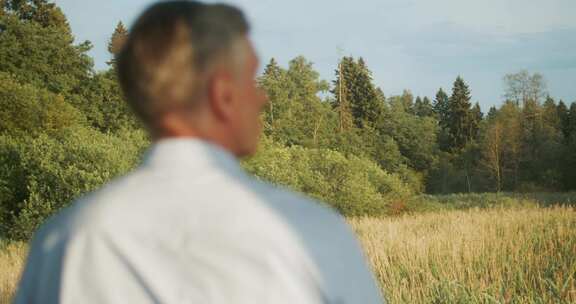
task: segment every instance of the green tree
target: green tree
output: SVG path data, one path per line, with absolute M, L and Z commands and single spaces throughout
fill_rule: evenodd
M 471 138 L 475 140 L 478 138 L 481 123 L 484 117 L 484 115 L 481 110 L 480 106 L 478 102 L 476 102 L 474 106 L 471 110 L 471 119 L 470 138 Z
M 442 88 L 437 91 L 433 105 L 433 110 L 439 125 L 438 132 L 438 144 L 439 148 L 443 151 L 448 151 L 450 148 L 450 137 L 448 132 L 449 120 L 449 98 Z
M 271 60 L 263 74 L 258 80 L 259 84 L 267 93 L 269 100 L 269 105 L 265 110 L 263 116 L 266 134 L 274 140 L 290 145 L 303 145 L 309 147 L 322 147 L 329 146 L 335 141 L 336 115 L 332 111 L 329 103 L 322 101 L 318 94 L 327 91 L 328 83 L 319 79 L 319 75 L 305 58 L 300 56 L 290 61 L 288 69 L 280 68 L 275 60 Z
M 406 113 L 414 114 L 414 97 L 410 90 L 405 89 L 400 97 L 400 99 L 401 105 Z
M 450 143 L 450 150 L 454 151 L 458 151 L 462 149 L 473 140 L 475 134 L 477 134 L 477 126 L 475 123 L 475 118 L 471 110 L 471 97 L 469 88 L 462 78 L 463 77 L 458 76 L 454 83 L 451 97 L 449 98 L 447 127 Z
M 428 97 L 424 97 L 424 98 L 417 97 L 415 102 L 414 105 L 414 114 L 421 117 L 433 117 L 434 115 L 434 110 L 432 105 Z
M 39 24 L 44 27 L 58 27 L 65 30 L 71 37 L 71 31 L 65 16 L 60 8 L 46 0 L 6 0 L 1 3 L 4 11 L 14 15 L 24 21 L 34 22 Z
M 559 119 L 560 127 L 563 136 L 563 140 L 565 144 L 569 138 L 570 134 L 569 119 L 570 115 L 569 114 L 569 110 L 565 103 L 561 100 L 559 101 L 557 108 L 557 115 Z
M 41 134 L 35 137 L 23 136 L 16 137 L 8 135 L 0 134 L 0 224 L 0 235 L 20 240 L 27 240 L 43 221 L 81 195 L 95 189 L 111 179 L 132 169 L 140 159 L 142 151 L 148 144 L 144 133 L 140 131 L 122 132 L 116 135 L 100 133 L 92 129 L 81 127 L 71 127 L 57 131 L 53 135 Z
M 77 94 L 73 95 L 68 98 L 69 102 L 84 113 L 90 125 L 102 132 L 116 132 L 123 128 L 127 128 L 134 129 L 142 127 L 140 123 L 125 101 L 115 73 L 113 69 L 107 71 L 98 73 L 83 82 L 77 90 Z
M 562 179 L 565 190 L 576 190 L 576 102 L 573 102 L 570 106 L 568 115 L 567 122 L 568 139 L 565 145 L 564 155 L 563 160 L 563 164 Z
M 570 106 L 569 110 L 567 128 L 569 136 L 569 140 L 572 141 L 576 141 L 576 102 L 572 102 Z
M 275 120 L 279 115 L 281 109 L 286 107 L 288 96 L 287 98 L 286 90 L 282 87 L 285 83 L 284 79 L 285 75 L 285 71 L 280 67 L 275 59 L 273 57 L 266 66 L 262 75 L 257 80 L 260 87 L 266 92 L 268 99 L 268 107 L 264 109 L 263 116 L 265 134 L 272 136 L 272 133 L 275 129 Z
M 495 106 L 491 106 L 487 114 L 487 119 L 488 121 L 492 121 L 496 116 L 498 112 L 497 108 Z
M 353 77 L 354 61 L 352 57 L 343 57 L 338 64 L 338 68 L 335 72 L 336 78 L 333 83 L 334 84 L 332 92 L 334 96 L 332 103 L 334 108 L 338 114 L 338 124 L 340 133 L 347 131 L 353 128 L 354 124 L 354 120 L 350 98 L 351 93 L 348 89 L 352 86 L 346 82 Z
M 537 139 L 538 145 L 536 149 L 536 159 L 534 159 L 535 164 L 533 167 L 536 173 L 534 176 L 535 183 L 546 190 L 560 191 L 562 187 L 562 162 L 561 162 L 564 151 L 563 142 L 563 137 L 561 127 L 560 118 L 557 111 L 557 106 L 553 98 L 547 96 L 540 110 L 541 115 L 537 131 Z
M 448 95 L 444 92 L 442 88 L 437 91 L 433 105 L 434 113 L 435 113 L 441 127 L 444 128 L 448 128 L 449 106 L 449 99 Z
M 112 55 L 112 59 L 106 63 L 109 65 L 115 65 L 115 57 L 121 50 L 128 36 L 128 31 L 122 22 L 120 21 L 117 25 L 108 43 L 108 52 Z
M 389 214 L 393 212 L 396 205 L 405 206 L 407 200 L 412 194 L 410 187 L 400 179 L 398 175 L 389 173 L 383 170 L 371 160 L 353 155 L 345 155 L 339 152 L 326 149 L 311 149 L 298 146 L 284 147 L 265 138 L 257 154 L 244 162 L 244 166 L 248 171 L 265 180 L 288 187 L 294 190 L 306 193 L 327 203 L 344 215 L 354 216 L 365 215 Z
M 357 62 L 357 74 L 354 83 L 353 97 L 351 101 L 352 105 L 352 112 L 358 126 L 370 125 L 374 125 L 374 122 L 378 120 L 382 112 L 384 100 L 379 98 L 380 96 L 373 82 L 372 73 L 368 68 L 364 60 L 360 57 Z
M 341 102 L 343 107 L 349 106 L 355 124 L 359 129 L 368 124 L 373 125 L 382 112 L 383 100 L 379 99 L 380 95 L 372 81 L 372 76 L 371 72 L 362 58 L 360 58 L 356 61 L 351 57 L 344 57 L 341 62 L 335 82 L 335 86 L 332 92 L 335 96 L 336 107 L 340 112 Z M 342 82 L 342 87 L 339 86 Z
M 18 136 L 36 136 L 42 133 L 50 133 L 76 125 L 84 125 L 84 117 L 79 111 L 64 100 L 63 96 L 55 94 L 45 89 L 39 89 L 29 84 L 22 84 L 10 75 L 5 73 L 0 72 L 0 134 Z
M 389 107 L 386 108 L 382 117 L 379 122 L 378 129 L 380 136 L 388 136 L 394 139 L 398 146 L 401 153 L 405 158 L 409 167 L 418 171 L 425 171 L 431 168 L 436 161 L 436 153 L 437 146 L 436 142 L 438 125 L 436 120 L 431 117 L 420 117 L 406 111 L 405 104 L 406 95 L 401 96 L 394 96 L 389 98 Z
M 65 95 L 73 94 L 81 82 L 89 78 L 92 72 L 92 60 L 86 53 L 91 47 L 90 43 L 86 42 L 79 45 L 72 45 L 73 39 L 68 30 L 60 27 L 50 26 L 46 27 L 34 21 L 24 21 L 10 13 L 0 17 L 0 28 L 4 28 L 0 33 L 0 72 L 5 72 L 13 75 L 18 81 L 47 89 L 55 93 L 61 93 Z

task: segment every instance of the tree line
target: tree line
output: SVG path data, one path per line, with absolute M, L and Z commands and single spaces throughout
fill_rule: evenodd
M 574 190 L 576 182 L 576 105 L 557 101 L 545 93 L 544 81 L 540 75 L 522 72 L 506 76 L 506 100 L 499 108 L 491 108 L 485 116 L 477 103 L 472 105 L 471 90 L 462 77 L 457 77 L 451 91 L 439 90 L 434 98 L 413 96 L 408 90 L 398 96 L 388 96 L 374 84 L 368 65 L 362 58 L 343 57 L 335 68 L 333 82 L 322 80 L 310 61 L 300 56 L 290 61 L 287 67 L 282 67 L 272 58 L 257 82 L 268 94 L 270 100 L 261 117 L 264 128 L 260 151 L 255 157 L 241 161 L 244 167 L 259 178 L 295 189 L 327 203 L 345 215 L 396 214 L 417 208 L 410 198 L 419 193 L 447 193 L 452 192 Z M 92 58 L 86 54 L 93 47 L 89 41 L 76 43 L 66 17 L 58 6 L 46 0 L 0 0 L 0 237 L 27 239 L 40 223 L 76 198 L 117 176 L 126 173 L 139 163 L 142 153 L 151 144 L 146 134 L 125 103 L 116 78 L 114 59 L 109 60 L 107 70 L 95 71 Z M 108 50 L 112 54 L 120 50 L 128 30 L 119 22 L 109 41 Z
M 340 60 L 331 86 L 319 79 L 310 62 L 301 56 L 290 61 L 286 69 L 281 68 L 273 58 L 258 81 L 269 95 L 270 103 L 264 114 L 265 132 L 272 139 L 286 145 L 298 145 L 310 148 L 324 148 L 366 157 L 374 161 L 387 172 L 396 173 L 408 181 L 420 180 L 414 188 L 430 193 L 521 191 L 526 192 L 551 191 L 567 191 L 576 189 L 576 103 L 567 104 L 547 94 L 545 81 L 542 75 L 525 71 L 504 75 L 503 80 L 505 85 L 504 100 L 499 107 L 492 107 L 484 115 L 478 102 L 472 103 L 471 89 L 461 76 L 457 76 L 450 91 L 439 88 L 434 98 L 414 96 L 406 89 L 402 95 L 386 97 L 383 91 L 374 84 L 371 72 L 363 58 L 344 57 Z M 323 98 L 321 92 L 332 93 Z

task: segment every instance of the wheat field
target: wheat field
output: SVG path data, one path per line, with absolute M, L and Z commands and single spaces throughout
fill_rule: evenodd
M 27 250 L 27 246 L 23 243 L 3 243 L 0 240 L 0 303 L 2 304 L 9 303 L 17 284 L 20 273 L 24 265 Z
M 576 303 L 576 210 L 572 207 L 539 208 L 498 209 L 455 211 L 446 211 L 389 218 L 354 218 L 348 219 L 359 237 L 385 295 L 390 303 Z M 21 270 L 26 252 L 26 245 L 21 243 L 10 243 L 0 246 L 0 303 L 9 303 Z
M 398 218 L 358 218 L 349 220 L 358 234 L 384 292 L 390 303 L 576 303 L 576 213 L 573 207 L 501 209 L 454 211 L 406 216 Z

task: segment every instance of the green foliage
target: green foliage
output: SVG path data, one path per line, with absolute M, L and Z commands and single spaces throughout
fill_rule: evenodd
M 407 161 L 409 167 L 419 171 L 425 171 L 431 168 L 437 160 L 435 151 L 437 147 L 436 141 L 437 127 L 437 121 L 431 117 L 420 117 L 405 111 L 403 97 L 392 97 L 390 103 L 390 107 L 386 109 L 380 120 L 377 127 L 381 136 L 388 136 L 394 139 L 402 155 Z
M 12 14 L 0 16 L 0 54 L 0 72 L 7 72 L 20 82 L 30 84 L 40 88 L 45 88 L 55 93 L 70 94 L 83 81 L 89 78 L 93 60 L 85 54 L 91 47 L 89 41 L 79 45 L 72 45 L 73 38 L 66 30 L 56 26 L 45 26 L 36 22 L 23 22 Z
M 419 204 L 410 197 L 421 192 L 441 193 L 495 191 L 527 191 L 576 190 L 576 102 L 569 105 L 548 96 L 541 105 L 546 90 L 542 75 L 523 72 L 505 75 L 505 93 L 509 100 L 483 117 L 479 104 L 472 105 L 470 89 L 461 77 L 456 78 L 450 97 L 440 88 L 432 104 L 427 97 L 416 97 L 407 89 L 399 96 L 385 97 L 384 92 L 374 84 L 370 70 L 362 58 L 343 57 L 339 63 L 332 85 L 321 79 L 311 62 L 300 56 L 290 61 L 285 69 L 272 59 L 258 79 L 259 86 L 266 91 L 270 101 L 261 116 L 264 127 L 263 149 L 254 157 L 244 162 L 246 168 L 260 178 L 306 193 L 327 202 L 345 215 L 390 214 L 413 210 Z M 26 238 L 42 220 L 82 194 L 129 170 L 137 162 L 141 149 L 148 144 L 140 125 L 124 101 L 116 76 L 113 59 L 108 70 L 96 73 L 86 52 L 91 48 L 89 41 L 76 46 L 65 16 L 57 6 L 45 0 L 0 0 L 0 167 L 0 212 L 2 232 L 14 238 Z M 111 54 L 121 49 L 128 31 L 119 22 L 107 45 Z
M 459 75 L 454 83 L 452 94 L 449 100 L 448 106 L 447 119 L 445 123 L 449 136 L 449 149 L 453 151 L 457 151 L 465 147 L 466 145 L 477 137 L 478 127 L 478 114 L 474 114 L 472 111 L 470 102 L 471 98 L 469 87 Z
M 81 195 L 100 186 L 114 177 L 127 172 L 138 162 L 141 151 L 148 143 L 143 132 L 120 132 L 116 135 L 104 134 L 91 129 L 79 127 L 60 130 L 51 136 L 42 134 L 37 137 L 14 137 L 7 135 L 0 135 L 0 196 L 0 217 L 2 222 L 1 233 L 15 239 L 27 239 L 44 219 L 51 215 Z
M 467 193 L 439 195 L 430 195 L 426 194 L 415 196 L 409 201 L 410 211 L 426 211 L 457 210 L 480 209 L 492 209 L 496 208 L 507 209 L 517 209 L 539 207 L 568 206 L 576 206 L 576 193 L 572 192 L 556 193 L 549 193 L 541 192 L 527 193 L 502 192 L 498 193 Z
M 121 129 L 126 128 L 136 129 L 141 127 L 140 122 L 133 113 L 125 101 L 115 74 L 112 69 L 110 71 L 98 73 L 89 79 L 83 82 L 81 87 L 78 90 L 78 94 L 69 97 L 70 103 L 80 110 L 86 117 L 89 124 L 93 127 L 103 132 L 115 132 Z
M 67 32 L 70 32 L 66 18 L 60 9 L 54 3 L 50 3 L 46 0 L 6 0 L 1 2 L 0 2 L 3 10 L 8 12 L 16 16 L 21 20 L 26 21 L 31 21 L 39 24 L 44 27 L 55 26 L 67 29 Z
M 350 88 L 347 81 L 353 78 L 352 70 L 355 65 L 354 59 L 351 57 L 343 57 L 339 64 L 338 68 L 335 72 L 336 78 L 333 90 L 331 91 L 334 96 L 332 103 L 333 107 L 338 114 L 338 124 L 340 133 L 348 131 L 354 127 L 354 118 L 352 112 L 352 102 L 350 99 L 351 92 L 348 91 Z
M 562 157 L 562 167 L 561 171 L 563 187 L 567 190 L 576 190 L 576 102 L 571 104 L 570 109 L 565 120 L 566 137 L 564 139 L 564 149 Z
M 434 115 L 434 110 L 433 106 L 427 96 L 423 98 L 417 97 L 417 98 L 414 104 L 414 114 L 421 117 L 433 117 Z
M 332 91 L 334 98 L 332 102 L 333 106 L 339 114 L 340 118 L 340 130 L 347 130 L 352 128 L 352 121 L 357 128 L 361 128 L 372 125 L 380 118 L 384 105 L 384 97 L 382 92 L 373 84 L 371 71 L 368 68 L 362 57 L 356 61 L 351 57 L 343 57 L 339 64 L 338 70 L 336 70 L 336 79 Z
M 449 114 L 449 98 L 447 94 L 446 94 L 441 87 L 436 94 L 433 106 L 434 113 L 439 124 L 438 143 L 439 148 L 444 151 L 448 151 L 450 146 L 450 140 L 448 132 Z
M 347 157 L 338 152 L 324 149 L 308 149 L 298 146 L 284 147 L 265 140 L 258 154 L 244 163 L 246 169 L 260 178 L 310 195 L 328 203 L 342 213 L 346 215 L 384 214 L 393 212 L 393 208 L 403 204 L 412 193 L 411 189 L 396 175 L 387 173 L 370 160 L 351 155 Z
M 0 134 L 27 135 L 45 133 L 50 133 L 75 125 L 81 125 L 84 123 L 82 114 L 72 106 L 66 102 L 61 95 L 57 95 L 45 89 L 39 89 L 31 85 L 25 84 L 21 84 L 11 75 L 0 72 Z
M 288 145 L 300 145 L 308 147 L 322 147 L 329 146 L 334 141 L 335 115 L 331 111 L 329 105 L 321 100 L 318 94 L 327 89 L 327 83 L 319 79 L 319 74 L 312 69 L 312 64 L 302 57 L 298 57 L 290 61 L 288 70 L 279 67 L 273 59 L 267 66 L 264 73 L 258 80 L 260 85 L 267 93 L 269 100 L 268 106 L 263 114 L 265 133 L 275 140 Z
M 446 152 L 440 152 L 438 163 L 430 171 L 427 182 L 427 193 L 445 194 L 450 193 L 477 192 L 491 191 L 495 190 L 483 179 L 482 171 L 477 170 L 477 164 L 473 163 L 479 158 L 478 153 L 478 146 L 474 145 L 468 145 L 462 154 L 454 154 Z

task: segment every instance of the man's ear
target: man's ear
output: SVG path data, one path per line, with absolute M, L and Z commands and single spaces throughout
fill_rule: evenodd
M 232 76 L 231 74 L 224 71 L 220 71 L 213 73 L 208 82 L 208 98 L 209 104 L 213 112 L 218 119 L 226 120 L 230 120 L 235 111 L 235 88 Z

